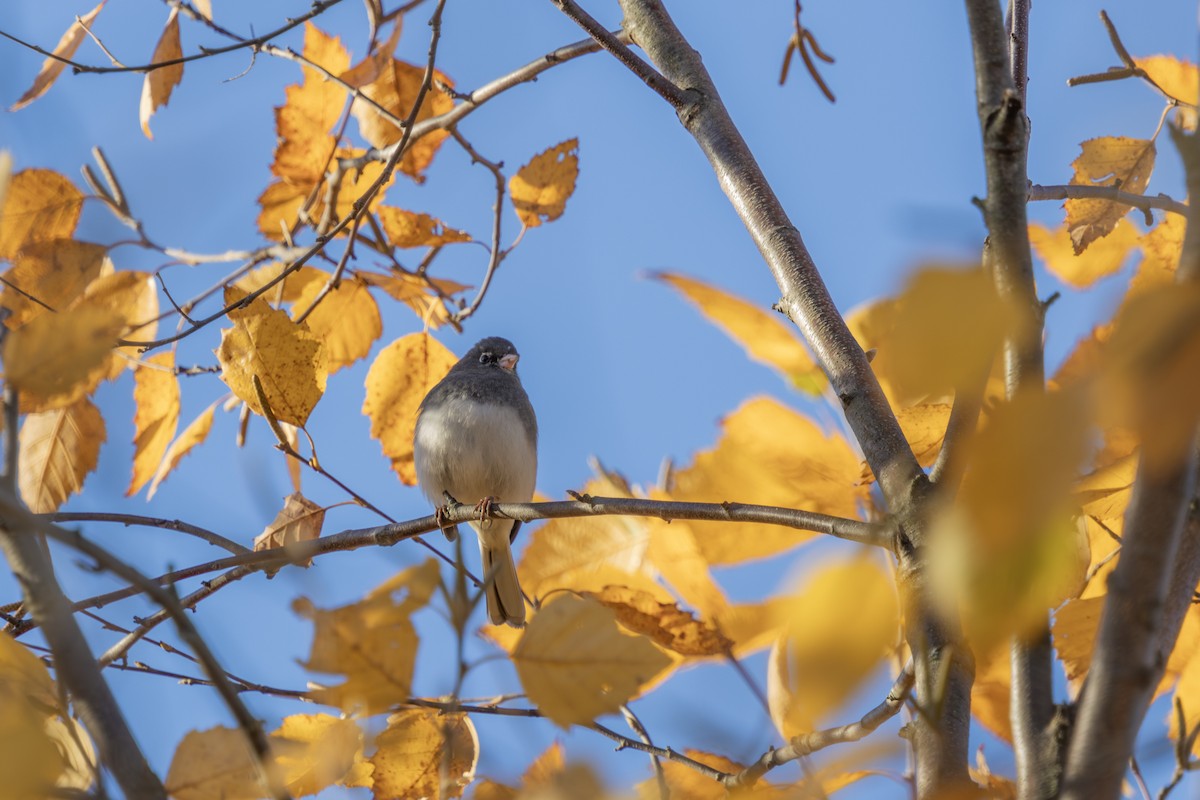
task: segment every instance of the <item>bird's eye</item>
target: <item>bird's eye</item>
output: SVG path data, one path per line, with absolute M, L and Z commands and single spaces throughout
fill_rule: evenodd
M 479 360 L 479 364 L 490 364 L 495 362 L 495 355 L 489 352 L 485 352 L 480 355 Z

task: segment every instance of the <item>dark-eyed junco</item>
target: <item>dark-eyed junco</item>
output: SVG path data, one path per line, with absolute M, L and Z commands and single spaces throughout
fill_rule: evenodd
M 537 459 L 537 424 L 534 411 L 515 371 L 519 355 L 510 341 L 491 336 L 476 343 L 426 396 L 420 407 L 414 435 L 414 460 L 419 483 L 426 496 L 437 506 L 445 505 L 445 492 L 461 503 L 526 502 L 531 500 L 535 486 Z M 525 625 L 525 606 L 510 547 L 521 523 L 504 519 L 489 519 L 482 513 L 480 522 L 471 522 L 478 535 L 482 556 L 489 620 L 494 624 Z M 445 530 L 451 540 L 457 531 L 453 527 Z

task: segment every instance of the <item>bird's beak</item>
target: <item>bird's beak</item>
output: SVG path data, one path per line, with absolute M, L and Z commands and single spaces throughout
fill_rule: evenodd
M 519 357 L 517 354 L 509 354 L 501 357 L 499 361 L 500 366 L 509 371 L 515 371 Z

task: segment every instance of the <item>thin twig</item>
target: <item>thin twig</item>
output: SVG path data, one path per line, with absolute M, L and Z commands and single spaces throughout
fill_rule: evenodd
M 504 176 L 501 171 L 503 163 L 491 161 L 480 155 L 458 130 L 456 126 L 451 126 L 448 130 L 455 140 L 471 158 L 473 163 L 481 164 L 493 174 L 496 187 L 496 196 L 493 208 L 493 221 L 488 264 L 482 281 L 474 299 L 468 306 L 452 315 L 452 320 L 459 324 L 474 314 L 483 301 L 497 268 L 509 251 L 501 251 L 501 224 L 504 208 L 503 204 L 506 188 Z
M 39 515 L 48 522 L 58 523 L 75 522 L 108 522 L 121 524 L 125 526 L 144 526 L 172 530 L 202 539 L 212 545 L 220 547 L 234 554 L 249 553 L 250 549 L 219 534 L 180 520 L 172 520 L 128 514 L 95 512 L 56 512 Z
M 1153 209 L 1159 209 L 1186 217 L 1188 205 L 1161 193 L 1154 196 L 1144 195 L 1122 191 L 1118 186 L 1076 185 L 1034 185 L 1029 186 L 1028 201 L 1035 201 L 1077 199 L 1097 199 L 1114 201 L 1137 208 L 1146 213 Z

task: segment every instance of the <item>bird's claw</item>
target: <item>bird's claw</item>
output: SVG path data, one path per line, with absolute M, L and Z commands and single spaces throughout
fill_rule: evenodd
M 447 517 L 452 506 L 458 505 L 458 501 L 447 492 L 444 492 L 444 497 L 447 501 L 445 505 L 435 506 L 435 523 L 449 542 L 454 542 L 457 538 L 457 528 L 455 523 L 448 521 Z
M 475 512 L 481 525 L 483 525 L 491 521 L 492 517 L 492 506 L 497 501 L 497 497 L 489 496 L 481 499 L 475 507 Z

